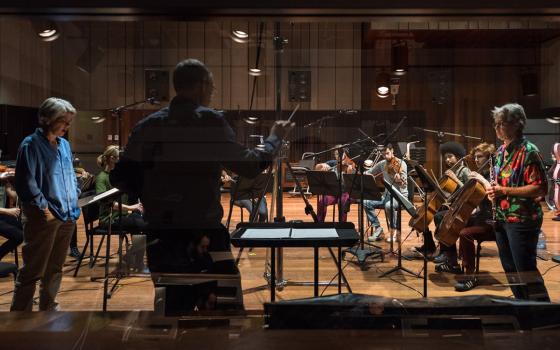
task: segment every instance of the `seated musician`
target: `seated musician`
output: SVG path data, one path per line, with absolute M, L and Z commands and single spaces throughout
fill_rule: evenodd
M 448 168 L 445 172 L 446 175 L 454 180 L 461 187 L 468 179 L 470 172 L 469 168 L 464 163 L 462 160 L 466 154 L 465 148 L 457 142 L 450 141 L 440 145 L 440 151 Z M 427 251 L 428 257 L 432 258 L 436 250 L 436 246 L 431 232 L 429 230 L 425 235 L 425 243 L 427 246 Z M 448 210 L 444 206 L 438 210 L 434 216 L 434 222 L 437 230 L 437 228 Z M 444 252 L 447 247 L 440 245 L 440 254 L 434 257 L 433 259 L 435 263 L 441 263 L 445 261 L 446 257 Z M 422 244 L 422 246 L 414 248 L 414 257 L 422 258 L 424 247 Z
M 318 206 L 317 214 L 319 222 L 324 222 L 326 215 L 328 206 L 338 204 L 340 198 L 330 195 L 323 195 L 318 197 L 318 201 L 317 208 Z M 332 154 L 334 159 L 316 165 L 314 170 L 323 171 L 334 171 L 338 175 L 339 168 L 338 167 L 339 154 L 338 150 L 334 150 Z M 354 173 L 354 165 L 344 149 L 342 160 L 343 167 L 342 168 L 343 173 Z M 342 207 L 345 208 L 349 199 L 349 194 L 345 191 L 342 195 Z M 346 210 L 342 210 L 342 222 L 346 222 L 347 218 L 347 214 Z M 340 145 L 334 146 L 339 147 Z
M 145 268 L 144 258 L 146 246 L 146 236 L 138 234 L 147 226 L 142 216 L 143 208 L 140 203 L 129 205 L 128 200 L 128 196 L 123 195 L 122 200 L 122 211 L 120 221 L 120 227 L 116 227 L 119 222 L 119 207 L 117 202 L 109 203 L 103 203 L 100 205 L 99 220 L 101 227 L 107 227 L 110 219 L 114 229 L 120 229 L 134 233 L 132 236 L 132 245 L 124 259 L 133 270 L 144 273 L 150 272 Z M 119 147 L 114 146 L 108 146 L 102 155 L 98 156 L 97 161 L 98 166 L 103 170 L 96 176 L 95 183 L 96 195 L 105 192 L 113 188 L 109 179 L 109 174 L 114 168 L 119 159 Z M 113 215 L 110 217 L 111 204 L 113 207 Z
M 263 196 L 258 208 L 257 219 L 259 223 L 266 222 L 268 217 L 268 210 L 267 205 L 266 196 Z M 233 204 L 240 207 L 245 209 L 251 214 L 253 210 L 253 201 L 250 199 L 241 199 L 233 201 Z M 224 170 L 222 170 L 221 180 L 222 186 L 228 183 L 236 183 L 238 176 L 231 176 Z M 236 185 L 232 184 L 230 194 L 233 195 Z M 255 201 L 255 204 L 258 200 L 258 197 Z
M 20 219 L 21 213 L 20 209 L 11 204 L 15 204 L 17 195 L 13 186 L 8 177 L 0 178 L 0 182 L 4 185 L 4 189 L 6 196 L 6 207 L 0 207 L 0 236 L 6 238 L 6 240 L 0 247 L 0 261 L 9 253 L 16 249 L 23 241 L 23 231 L 22 224 Z
M 379 174 L 383 174 L 383 179 L 389 183 L 394 184 L 405 197 L 408 196 L 407 175 L 407 166 L 405 162 L 394 155 L 394 149 L 390 143 L 384 149 L 384 160 L 379 162 L 366 172 L 375 176 Z M 386 215 L 389 219 L 389 230 L 396 230 L 396 223 L 398 203 L 396 199 L 392 199 L 388 191 L 385 190 L 382 200 L 364 200 L 364 207 L 369 220 L 374 228 L 372 235 L 367 239 L 371 241 L 377 241 L 382 239 L 383 232 L 379 220 L 375 211 L 376 208 L 384 207 Z M 396 231 L 386 239 L 388 242 L 397 240 L 397 236 Z
M 471 216 L 466 226 L 459 233 L 459 248 L 465 275 L 464 279 L 455 285 L 455 289 L 461 292 L 473 289 L 477 284 L 476 276 L 473 275 L 475 271 L 475 246 L 474 241 L 491 241 L 495 240 L 495 235 L 493 227 L 487 221 L 492 218 L 492 204 L 486 197 Z M 490 182 L 490 164 L 485 165 L 490 157 L 495 151 L 495 146 L 487 143 L 481 143 L 472 150 L 477 167 L 483 167 L 480 172 L 483 177 Z M 446 261 L 441 264 L 436 266 L 436 272 L 448 272 L 462 274 L 462 270 L 458 264 L 456 247 L 455 245 L 445 250 Z M 475 176 L 476 172 L 472 172 L 470 176 Z

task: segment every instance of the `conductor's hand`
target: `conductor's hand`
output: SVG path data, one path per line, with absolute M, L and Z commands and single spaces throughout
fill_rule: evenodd
M 277 120 L 273 125 L 271 129 L 271 134 L 273 134 L 277 136 L 277 137 L 284 140 L 295 125 L 295 123 L 294 122 L 290 122 L 287 120 Z

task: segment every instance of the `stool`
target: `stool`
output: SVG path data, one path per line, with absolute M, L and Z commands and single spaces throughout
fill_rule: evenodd
M 15 281 L 17 274 L 18 268 L 16 264 L 8 263 L 4 262 L 0 262 L 0 278 L 8 277 L 12 273 L 14 277 L 14 281 Z

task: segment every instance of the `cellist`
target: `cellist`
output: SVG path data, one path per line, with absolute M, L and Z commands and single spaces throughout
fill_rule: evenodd
M 465 277 L 455 284 L 455 289 L 460 292 L 468 291 L 476 287 L 478 283 L 476 276 L 473 275 L 475 271 L 475 246 L 474 241 L 491 241 L 495 240 L 494 227 L 487 222 L 492 216 L 492 203 L 486 198 L 479 206 L 474 214 L 471 215 L 465 228 L 459 232 L 459 249 L 461 253 Z M 490 182 L 490 165 L 489 158 L 495 153 L 495 146 L 487 143 L 481 143 L 472 149 L 471 154 L 474 158 L 477 166 L 480 170 L 481 175 Z M 436 266 L 436 272 L 448 272 L 460 274 L 464 273 L 458 263 L 456 246 L 452 246 L 445 250 L 446 261 L 441 264 Z M 473 171 L 470 176 L 475 176 Z

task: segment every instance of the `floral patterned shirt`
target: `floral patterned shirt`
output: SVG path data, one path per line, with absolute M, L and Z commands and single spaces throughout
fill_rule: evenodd
M 526 139 L 522 138 L 511 143 L 507 148 L 503 145 L 498 148 L 495 166 L 495 172 L 497 176 L 497 183 L 502 186 L 511 187 L 520 187 L 528 185 L 546 186 L 546 173 L 542 157 L 537 147 Z M 513 223 L 533 221 L 538 221 L 542 220 L 543 214 L 540 204 L 532 198 L 528 198 L 512 196 L 502 196 L 497 199 L 496 221 Z

